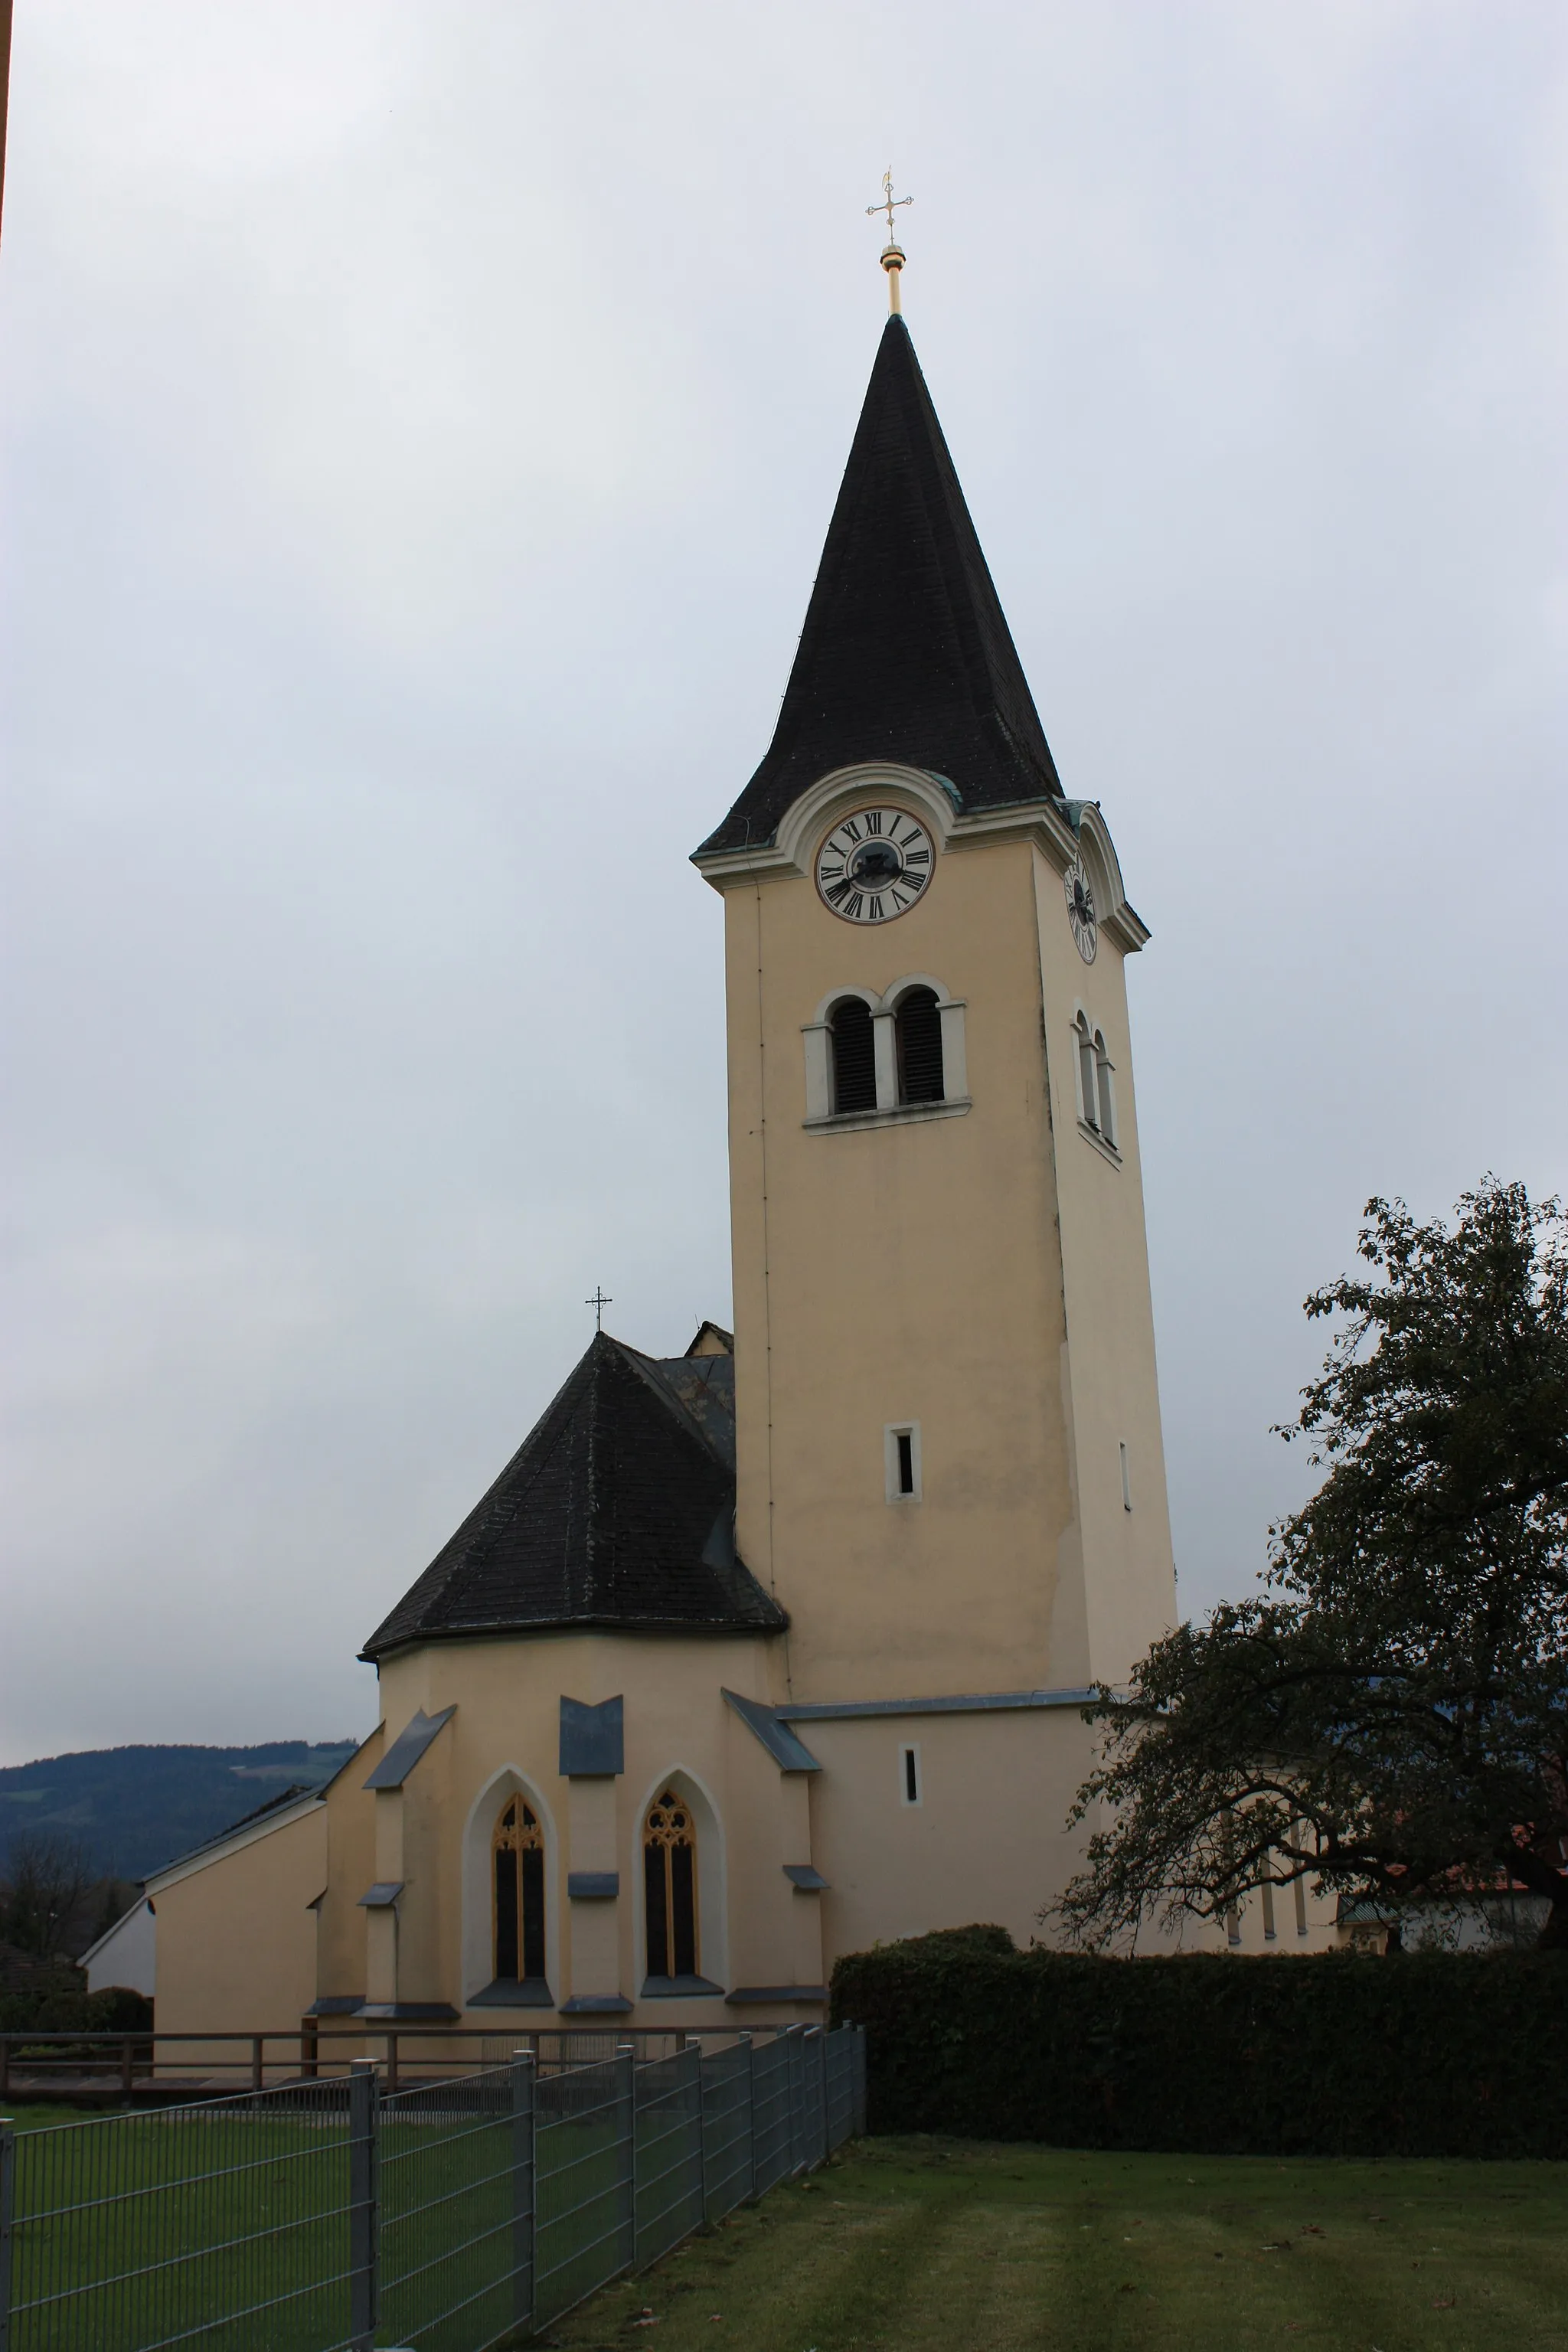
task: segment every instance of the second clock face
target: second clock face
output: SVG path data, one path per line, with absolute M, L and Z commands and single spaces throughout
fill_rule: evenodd
M 933 867 L 933 841 L 924 826 L 904 810 L 890 805 L 859 809 L 839 822 L 820 844 L 816 861 L 816 884 L 826 905 L 842 919 L 859 923 L 878 923 L 897 918 L 913 905 L 928 887 Z

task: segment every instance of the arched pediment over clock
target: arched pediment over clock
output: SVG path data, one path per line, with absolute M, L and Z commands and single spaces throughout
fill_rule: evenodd
M 810 876 L 816 846 L 833 825 L 868 802 L 884 798 L 907 806 L 930 830 L 939 856 L 982 842 L 1026 838 L 1065 876 L 1080 856 L 1091 881 L 1100 926 L 1125 953 L 1142 949 L 1150 933 L 1127 899 L 1117 854 L 1098 803 L 1051 799 L 965 812 L 961 792 L 951 780 L 932 772 L 886 761 L 856 763 L 830 772 L 800 794 L 784 814 L 773 840 L 744 848 L 699 851 L 694 858 L 704 877 L 721 892 L 734 882 Z

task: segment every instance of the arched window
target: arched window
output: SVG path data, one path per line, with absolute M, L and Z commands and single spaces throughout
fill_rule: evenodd
M 1099 1129 L 1099 1101 L 1097 1064 L 1094 1039 L 1086 1015 L 1079 1013 L 1075 1023 L 1075 1036 L 1078 1055 L 1081 1116 L 1089 1126 Z
M 941 1018 L 935 992 L 924 985 L 910 988 L 899 1002 L 895 1017 L 896 1050 L 900 1101 L 904 1104 L 943 1100 L 944 1086 Z
M 863 998 L 847 996 L 835 1004 L 827 1021 L 832 1039 L 833 1107 L 835 1114 L 877 1108 L 874 1039 L 871 1012 Z
M 1105 1142 L 1114 1148 L 1117 1140 L 1111 1065 L 1102 1033 L 1096 1031 L 1093 1039 L 1095 1078 L 1096 1123 Z
M 508 1799 L 500 1813 L 493 1838 L 494 1937 L 494 1969 L 496 1979 L 510 1982 L 546 1977 L 545 1938 L 544 1840 L 539 1822 L 520 1795 Z
M 700 1972 L 698 1925 L 696 1832 L 690 1807 L 674 1790 L 667 1788 L 651 1804 L 643 1829 L 647 1968 L 649 1978 L 670 1979 L 697 1976 Z

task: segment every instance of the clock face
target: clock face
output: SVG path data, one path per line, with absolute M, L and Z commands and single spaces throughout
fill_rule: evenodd
M 1090 963 L 1095 960 L 1098 936 L 1098 919 L 1090 883 L 1081 857 L 1076 856 L 1064 878 L 1066 901 L 1075 942 L 1085 963 Z
M 830 910 L 845 919 L 866 925 L 893 919 L 913 905 L 928 887 L 933 866 L 932 838 L 923 825 L 905 811 L 889 805 L 859 809 L 839 822 L 821 843 L 815 861 L 817 891 Z

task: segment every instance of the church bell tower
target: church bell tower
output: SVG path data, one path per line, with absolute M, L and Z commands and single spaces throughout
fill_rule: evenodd
M 1100 808 L 1065 794 L 902 317 L 884 329 L 773 740 L 762 765 L 694 861 L 725 899 L 738 1461 L 737 1551 L 791 1621 L 775 1652 L 775 1705 L 892 1713 L 912 1699 L 995 1704 L 1116 1681 L 1175 1617 L 1124 963 L 1146 943 Z

